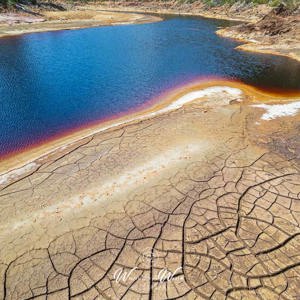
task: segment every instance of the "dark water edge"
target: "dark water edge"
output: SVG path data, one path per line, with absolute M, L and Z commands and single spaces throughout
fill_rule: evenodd
M 232 25 L 231 21 L 217 20 L 192 17 L 165 16 L 166 20 L 158 23 L 116 26 L 29 34 L 0 40 L 0 158 L 8 154 L 48 140 L 56 136 L 87 125 L 140 107 L 165 91 L 191 81 L 199 77 L 218 77 L 233 80 L 238 80 L 264 89 L 284 92 L 293 91 L 300 91 L 300 64 L 293 60 L 283 57 L 239 51 L 234 49 L 239 43 L 235 41 L 218 37 L 215 32 L 218 28 Z

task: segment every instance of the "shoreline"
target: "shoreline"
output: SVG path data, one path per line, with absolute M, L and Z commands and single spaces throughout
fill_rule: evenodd
M 232 21 L 241 22 L 254 23 L 260 19 L 259 12 L 260 8 L 258 8 L 256 13 L 250 16 L 247 13 L 246 15 L 234 12 L 230 15 L 227 10 L 224 14 L 224 7 L 219 6 L 214 8 L 200 7 L 193 9 L 187 6 L 185 7 L 180 6 L 161 7 L 158 3 L 157 7 L 150 2 L 149 6 L 144 6 L 141 8 L 135 5 L 132 6 L 128 5 L 128 6 L 120 4 L 106 4 L 98 5 L 97 8 L 102 11 L 119 12 L 143 13 L 147 14 L 164 15 L 195 16 L 212 19 Z M 263 11 L 270 11 L 271 8 L 261 4 Z M 90 7 L 94 7 L 96 6 L 91 5 Z M 88 5 L 84 7 L 89 7 Z
M 16 181 L 15 174 L 18 176 L 24 174 L 18 170 L 24 169 L 26 174 L 28 170 L 26 166 L 31 166 L 38 167 L 54 157 L 61 157 L 66 155 L 85 143 L 91 141 L 95 135 L 102 133 L 112 134 L 124 127 L 135 124 L 139 124 L 147 120 L 152 119 L 177 110 L 188 104 L 207 101 L 215 95 L 219 96 L 224 92 L 229 95 L 232 93 L 233 101 L 239 102 L 241 97 L 251 99 L 250 103 L 262 103 L 266 100 L 269 104 L 279 99 L 285 102 L 289 102 L 300 98 L 300 94 L 279 94 L 266 91 L 257 88 L 237 81 L 220 79 L 200 79 L 165 92 L 152 99 L 134 111 L 127 111 L 122 114 L 107 120 L 96 121 L 81 128 L 78 128 L 40 143 L 27 148 L 18 152 L 14 152 L 7 155 L 0 161 L 0 185 Z
M 256 53 L 267 54 L 284 57 L 300 62 L 300 54 L 296 54 L 292 52 L 284 53 L 280 51 L 282 51 L 287 50 L 285 51 L 290 51 L 290 49 L 283 49 L 283 47 L 276 48 L 276 44 L 274 48 L 274 46 L 266 45 L 256 40 L 247 39 L 246 37 L 242 37 L 238 35 L 238 34 L 231 31 L 230 27 L 228 28 L 220 29 L 216 31 L 216 34 L 223 38 L 227 38 L 238 41 L 242 42 L 243 44 L 236 47 L 235 50 L 239 50 L 243 51 Z M 267 46 L 267 49 L 262 48 Z
M 137 13 L 155 15 L 170 15 L 170 16 L 174 15 L 192 17 L 200 17 L 210 19 L 238 22 L 248 22 L 243 18 L 225 16 L 221 16 L 210 14 L 198 13 L 182 12 L 178 11 L 160 10 L 148 10 L 135 8 L 131 9 L 126 9 L 126 7 L 119 8 L 106 8 L 100 7 L 99 11 L 112 12 L 120 12 L 133 13 Z
M 295 52 L 295 46 L 285 45 L 285 49 L 282 44 L 279 47 L 273 44 L 266 44 L 265 41 L 251 38 L 251 33 L 246 33 L 242 34 L 234 31 L 236 25 L 233 25 L 216 31 L 216 34 L 224 38 L 227 38 L 242 42 L 243 44 L 236 47 L 235 49 L 244 51 L 275 55 L 286 57 L 300 62 L 300 54 L 291 52 L 294 50 Z M 191 16 L 201 17 L 205 18 L 222 20 L 242 22 L 248 24 L 254 24 L 260 20 L 260 18 L 250 19 L 244 17 L 234 17 L 223 15 L 217 15 L 205 12 L 197 12 L 193 13 L 187 12 L 180 12 L 179 10 L 161 9 L 162 10 L 141 9 L 134 7 L 130 7 L 130 9 L 125 7 L 117 8 L 106 8 L 100 7 L 104 11 L 125 11 L 132 12 L 147 13 L 161 15 L 163 14 L 168 15 Z M 287 51 L 287 53 L 283 53 L 282 51 Z
M 90 28 L 108 26 L 126 25 L 135 24 L 144 24 L 162 21 L 161 17 L 148 15 L 125 12 L 116 12 L 113 14 L 107 14 L 104 12 L 98 12 L 94 10 L 86 10 L 82 11 L 75 11 L 59 12 L 57 17 L 51 17 L 52 11 L 45 12 L 46 15 L 49 14 L 49 20 L 41 22 L 25 23 L 19 23 L 11 25 L 7 24 L 0 24 L 0 38 L 7 38 L 25 34 L 60 31 L 67 30 L 72 30 Z M 59 13 L 64 14 L 71 13 L 75 14 L 75 18 L 65 19 L 60 19 Z M 85 17 L 85 14 L 87 14 L 86 18 L 76 20 L 77 14 L 83 14 L 79 17 Z M 88 18 L 89 14 L 90 14 L 94 17 L 90 19 Z M 50 18 L 55 18 L 54 21 Z

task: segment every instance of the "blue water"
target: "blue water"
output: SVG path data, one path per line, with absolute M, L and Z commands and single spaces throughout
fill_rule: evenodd
M 108 27 L 30 34 L 0 40 L 0 156 L 46 140 L 54 136 L 98 120 L 135 108 L 168 89 L 200 76 L 213 75 L 229 78 L 235 78 L 245 82 L 266 87 L 276 87 L 286 89 L 300 89 L 300 65 L 291 60 L 279 57 L 250 53 L 234 50 L 238 43 L 218 37 L 215 33 L 218 27 L 229 25 L 225 21 L 196 18 L 174 17 L 159 23 Z

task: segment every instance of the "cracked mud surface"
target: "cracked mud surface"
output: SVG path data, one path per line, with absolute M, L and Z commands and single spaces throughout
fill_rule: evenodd
M 0 293 L 4 299 L 77 299 L 295 299 L 300 293 L 300 189 L 298 128 L 299 116 L 289 117 L 254 124 L 260 117 L 260 110 L 239 103 L 218 107 L 206 107 L 193 103 L 174 112 L 86 138 L 61 154 L 47 158 L 19 179 L 0 186 L 0 243 Z M 174 275 L 170 278 L 162 277 L 162 270 L 168 270 Z M 116 278 L 120 272 L 129 276 Z

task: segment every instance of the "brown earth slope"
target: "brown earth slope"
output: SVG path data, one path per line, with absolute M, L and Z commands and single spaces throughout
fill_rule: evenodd
M 217 32 L 222 36 L 239 39 L 250 43 L 241 46 L 237 48 L 245 50 L 272 53 L 291 57 L 300 60 L 300 14 L 296 11 L 289 11 L 282 6 L 273 10 L 256 23 L 247 24 L 243 24 L 220 30 Z

